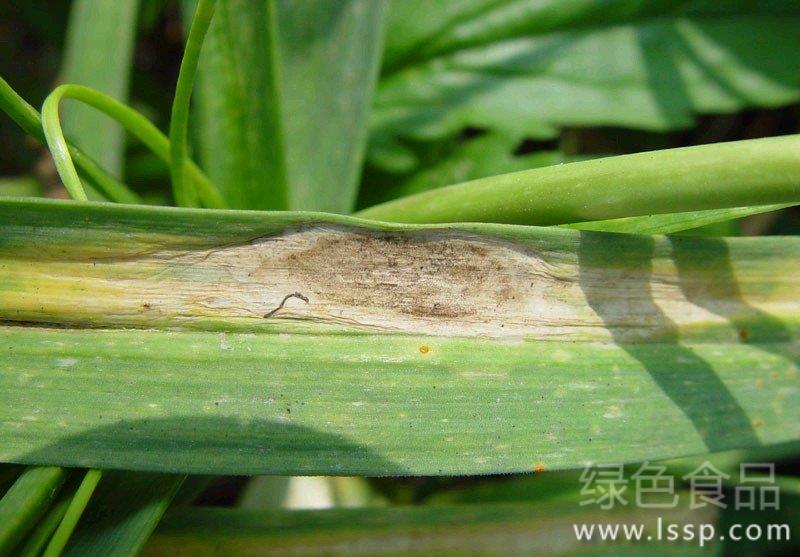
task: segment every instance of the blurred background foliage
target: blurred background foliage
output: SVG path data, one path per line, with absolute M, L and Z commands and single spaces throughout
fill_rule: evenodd
M 391 4 L 380 79 L 371 116 L 371 130 L 356 205 L 360 207 L 435 187 L 485 176 L 590 157 L 795 133 L 800 129 L 799 85 L 795 63 L 800 47 L 797 8 L 792 2 L 697 2 L 674 1 L 613 3 L 621 8 L 581 8 L 557 11 L 550 3 L 532 3 L 544 7 L 513 12 L 515 2 L 502 2 L 486 13 L 491 2 L 458 0 L 444 5 L 410 0 Z M 0 58 L 4 77 L 34 106 L 40 106 L 46 94 L 70 72 L 66 50 L 70 0 L 28 0 L 24 2 L 5 2 L 0 27 Z M 139 1 L 129 91 L 108 91 L 128 101 L 165 131 L 183 46 L 182 3 L 163 0 Z M 0 119 L 0 192 L 64 196 L 48 155 L 7 118 Z M 168 204 L 168 170 L 144 146 L 128 139 L 124 160 L 102 162 L 152 203 Z M 797 208 L 715 227 L 726 234 L 795 234 L 800 228 Z M 121 129 L 88 108 L 68 105 L 68 110 L 98 121 L 121 137 Z M 80 134 L 78 118 L 65 113 L 65 130 L 75 138 Z M 720 42 L 704 46 L 690 24 L 705 25 L 704 34 Z M 626 91 L 608 90 L 612 83 L 625 83 Z M 91 137 L 82 142 L 91 153 Z M 202 145 L 196 148 L 203 167 Z M 101 60 L 117 52 L 104 51 Z

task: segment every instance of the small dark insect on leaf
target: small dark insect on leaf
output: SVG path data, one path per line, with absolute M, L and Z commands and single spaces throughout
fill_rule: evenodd
M 293 298 L 297 298 L 304 301 L 304 302 L 309 303 L 309 299 L 302 294 L 298 292 L 294 292 L 285 296 L 278 306 L 265 315 L 264 314 L 264 318 L 269 318 L 273 316 L 278 311 L 283 308 L 288 299 Z

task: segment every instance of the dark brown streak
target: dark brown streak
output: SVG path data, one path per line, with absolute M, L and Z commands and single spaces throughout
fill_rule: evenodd
M 305 296 L 298 292 L 294 292 L 285 296 L 279 305 L 264 316 L 264 318 L 269 318 L 273 316 L 278 311 L 283 308 L 288 299 L 293 298 L 297 298 L 302 300 L 307 303 L 309 303 L 309 299 Z

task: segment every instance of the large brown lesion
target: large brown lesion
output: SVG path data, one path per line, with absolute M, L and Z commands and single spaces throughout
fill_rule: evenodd
M 158 289 L 168 297 L 159 307 L 171 307 L 174 319 L 191 319 L 194 327 L 202 324 L 198 319 L 258 319 L 253 328 L 290 321 L 429 335 L 502 337 L 517 340 L 524 337 L 559 338 L 569 335 L 585 338 L 608 338 L 600 320 L 586 307 L 577 282 L 576 264 L 561 254 L 545 254 L 524 243 L 466 231 L 442 229 L 401 232 L 374 231 L 359 228 L 309 225 L 234 245 L 162 255 L 170 278 Z M 289 296 L 297 292 L 309 301 Z
M 469 238 L 462 234 L 435 233 L 419 234 L 399 234 L 359 231 L 327 230 L 313 235 L 286 252 L 263 254 L 261 264 L 252 276 L 267 276 L 285 271 L 303 285 L 305 295 L 334 307 L 384 312 L 416 318 L 486 321 L 507 313 L 511 306 L 530 295 L 532 253 L 525 253 L 498 242 Z M 284 242 L 287 247 L 295 242 Z

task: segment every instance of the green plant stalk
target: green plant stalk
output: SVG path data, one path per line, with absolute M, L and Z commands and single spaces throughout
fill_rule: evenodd
M 112 201 L 135 204 L 141 203 L 140 197 L 103 169 L 90 157 L 80 149 L 68 143 L 69 152 L 80 171 Z M 0 77 L 0 109 L 7 113 L 24 131 L 45 145 L 46 140 L 42 126 L 42 120 L 39 112 L 18 95 L 5 80 Z
M 654 214 L 800 202 L 800 135 L 793 135 L 665 150 L 591 160 L 518 172 L 441 188 L 374 206 L 356 213 L 363 218 L 410 223 L 472 222 L 489 222 L 542 225 L 556 225 Z
M 170 151 L 169 140 L 153 124 L 137 111 L 105 94 L 87 87 L 78 85 L 63 85 L 56 88 L 47 98 L 43 109 L 45 132 L 48 143 L 52 143 L 62 153 L 65 142 L 57 116 L 58 106 L 62 99 L 70 99 L 77 100 L 95 108 L 117 121 L 154 153 L 158 158 L 170 165 Z M 193 161 L 185 159 L 185 170 L 190 182 L 198 192 L 202 201 L 206 206 L 214 208 L 225 208 L 225 203 L 218 191 Z M 56 162 L 73 183 L 76 178 L 74 169 L 69 160 L 62 160 Z
M 32 530 L 39 518 L 44 515 L 67 477 L 67 472 L 61 468 L 45 467 L 28 468 L 18 479 L 0 501 L 0 556 L 4 557 L 11 554 L 27 533 Z
M 383 224 L 335 215 L 206 210 L 0 199 L 0 321 L 0 391 L 17 404 L 0 408 L 0 461 L 207 474 L 474 474 L 577 467 L 583 463 L 646 460 L 792 441 L 798 439 L 798 371 L 800 240 L 789 237 L 714 239 L 648 237 L 490 224 L 424 226 Z
M 142 547 L 174 499 L 185 478 L 181 475 L 174 475 L 105 471 L 103 477 L 69 542 L 63 553 L 66 557 L 83 557 L 89 555 L 101 555 L 105 557 L 131 557 L 139 554 Z
M 74 495 L 71 500 L 62 520 L 58 526 L 44 552 L 42 557 L 57 557 L 61 554 L 90 499 L 96 487 L 102 476 L 101 470 L 88 470 Z
M 210 25 L 215 10 L 215 0 L 200 0 L 194 15 L 189 32 L 183 57 L 180 68 L 176 90 L 172 108 L 169 133 L 170 149 L 170 170 L 175 200 L 178 206 L 192 207 L 197 205 L 197 192 L 192 188 L 187 188 L 184 179 L 184 161 L 187 151 L 187 135 L 191 93 L 193 86 L 204 38 Z
M 46 516 L 41 520 L 20 551 L 19 557 L 39 557 L 64 517 L 73 496 L 60 498 L 50 509 Z

